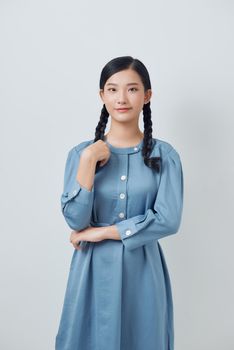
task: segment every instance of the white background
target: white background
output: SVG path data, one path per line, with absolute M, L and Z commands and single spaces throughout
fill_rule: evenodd
M 233 1 L 210 1 L 205 0 L 181 1 L 106 1 L 90 2 L 50 0 L 30 1 L 2 0 L 0 6 L 0 82 L 1 202 L 1 221 L 0 264 L 1 268 L 0 325 L 1 331 L 0 348 L 6 350 L 52 350 L 60 316 L 73 247 L 69 242 L 70 230 L 60 212 L 60 197 L 62 190 L 65 161 L 70 148 L 82 141 L 93 138 L 102 108 L 102 102 L 98 94 L 101 69 L 108 61 L 117 56 L 130 55 L 141 60 L 146 66 L 150 74 L 153 92 L 151 102 L 153 126 L 153 135 L 172 144 L 180 154 L 183 165 L 185 186 L 183 219 L 179 232 L 175 235 L 160 240 L 170 272 L 174 302 L 175 334 L 175 350 L 230 350 L 234 348 L 233 326 L 234 322 L 233 298 L 234 294 L 233 269 L 234 168 L 233 155 L 234 140 L 233 95 L 234 62 L 233 47 Z

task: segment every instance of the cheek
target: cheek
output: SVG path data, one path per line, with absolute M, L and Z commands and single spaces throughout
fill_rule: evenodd
M 144 103 L 144 98 L 143 98 L 140 96 L 132 96 L 131 98 L 131 102 L 136 108 L 140 108 L 141 109 Z
M 114 102 L 115 103 L 114 97 L 109 97 L 107 98 L 106 99 L 106 105 L 111 106 L 109 107 L 113 106 Z

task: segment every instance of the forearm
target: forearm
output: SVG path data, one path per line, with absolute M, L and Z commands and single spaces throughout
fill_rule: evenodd
M 94 157 L 87 156 L 85 155 L 81 155 L 81 156 L 77 173 L 76 178 L 76 179 L 79 183 L 81 187 L 85 187 L 88 191 L 91 191 L 93 186 L 95 173 L 96 167 L 96 161 Z
M 121 240 L 120 236 L 115 225 L 112 225 L 104 227 L 103 226 L 104 230 L 104 238 L 106 239 Z

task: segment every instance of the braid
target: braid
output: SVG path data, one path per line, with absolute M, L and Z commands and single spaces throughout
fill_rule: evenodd
M 143 112 L 144 132 L 143 146 L 142 153 L 142 157 L 143 155 L 145 165 L 151 168 L 152 168 L 158 172 L 160 171 L 160 167 L 159 162 L 162 159 L 159 157 L 150 157 L 153 147 L 152 129 L 151 110 L 150 105 L 150 101 L 146 104 L 144 104 L 143 108 Z
M 104 135 L 106 127 L 108 120 L 109 114 L 106 108 L 105 104 L 104 103 L 102 110 L 101 109 L 101 114 L 100 119 L 97 126 L 95 130 L 95 135 L 94 142 L 95 142 L 100 139 L 103 140 L 104 140 Z M 100 161 L 98 161 L 96 167 L 96 172 L 99 170 L 100 166 Z
M 105 129 L 108 121 L 109 114 L 106 108 L 105 104 L 104 103 L 102 110 L 101 109 L 101 114 L 100 119 L 97 126 L 95 130 L 95 137 L 94 142 L 95 142 L 100 139 L 103 140 L 104 138 Z

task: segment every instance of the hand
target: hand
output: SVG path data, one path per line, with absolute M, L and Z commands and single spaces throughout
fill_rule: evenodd
M 70 241 L 73 244 L 74 248 L 79 250 L 82 248 L 76 244 L 80 241 L 84 241 L 97 242 L 101 241 L 105 239 L 106 239 L 106 227 L 87 227 L 86 229 L 79 231 L 73 231 L 71 232 Z
M 93 159 L 94 158 L 96 162 L 99 161 L 100 161 L 100 166 L 104 166 L 108 161 L 110 157 L 111 153 L 109 148 L 106 142 L 100 139 L 86 147 L 82 152 L 81 155 L 82 158 L 91 158 Z

